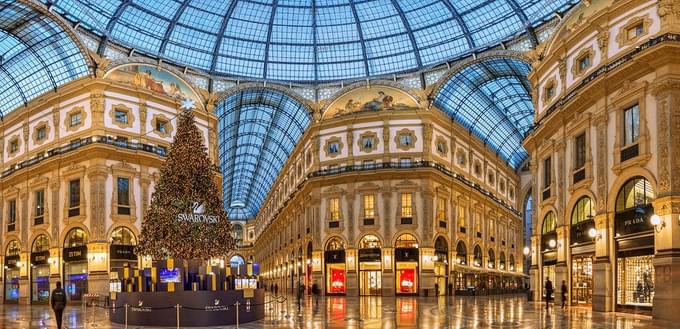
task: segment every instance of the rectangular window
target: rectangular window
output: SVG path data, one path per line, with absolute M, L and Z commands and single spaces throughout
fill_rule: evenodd
M 80 179 L 74 179 L 69 182 L 69 204 L 68 217 L 80 216 Z
M 17 212 L 16 205 L 16 199 L 13 199 L 8 201 L 8 226 L 7 230 L 8 232 L 15 231 L 16 227 Z
M 630 145 L 636 143 L 639 138 L 640 132 L 640 117 L 639 106 L 637 104 L 633 106 L 624 110 L 624 125 L 623 129 L 624 137 L 624 146 Z
M 10 147 L 10 153 L 14 153 L 18 152 L 18 141 L 15 140 L 11 142 Z
M 643 23 L 640 23 L 632 27 L 627 30 L 627 34 L 628 40 L 630 40 L 634 39 L 639 36 L 643 34 L 644 30 L 644 26 Z
M 586 136 L 584 132 L 575 138 L 575 169 L 579 169 L 585 167 L 586 157 Z
M 156 131 L 163 134 L 167 133 L 166 124 L 168 123 L 164 120 L 158 119 L 156 121 Z
M 555 96 L 555 86 L 552 84 L 546 88 L 546 99 L 550 100 L 551 99 Z
M 46 138 L 46 128 L 45 126 L 41 126 L 43 127 L 38 128 L 36 132 L 36 140 L 41 141 Z
M 375 214 L 375 195 L 371 194 L 369 194 L 363 196 L 364 216 L 365 220 L 366 219 L 374 218 Z
M 586 70 L 590 65 L 590 58 L 589 56 L 585 56 L 579 60 L 578 63 L 579 67 L 579 71 L 582 72 Z
M 79 111 L 78 113 L 74 113 L 70 115 L 70 126 L 73 127 L 79 125 L 81 122 L 81 114 Z
M 115 110 L 115 115 L 114 113 L 115 119 L 115 121 L 119 123 L 128 124 L 128 115 L 127 111 L 119 110 Z
M 330 217 L 330 221 L 339 221 L 340 219 L 340 215 L 339 198 L 331 198 L 329 201 Z
M 475 226 L 476 232 L 478 237 L 481 237 L 481 215 L 477 213 L 476 215 L 475 213 Z
M 42 188 L 41 190 L 37 190 L 34 195 L 35 197 L 35 212 L 34 225 L 39 225 L 44 223 L 44 210 L 45 204 L 44 191 Z
M 458 206 L 458 226 L 462 228 L 465 227 L 465 207 L 463 206 Z
M 441 221 L 446 221 L 446 199 L 442 198 L 438 198 L 437 203 L 437 219 Z
M 130 209 L 129 186 L 129 178 L 117 177 L 117 189 L 118 207 L 118 211 L 117 211 L 119 215 L 130 215 Z
M 404 218 L 412 218 L 412 194 L 410 193 L 402 193 L 401 196 L 401 217 Z
M 543 178 L 544 188 L 548 188 L 551 184 L 551 173 L 552 169 L 551 162 L 551 158 L 549 157 L 544 160 L 544 165 L 543 172 L 544 176 Z

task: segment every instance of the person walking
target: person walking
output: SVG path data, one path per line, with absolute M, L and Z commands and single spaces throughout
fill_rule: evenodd
M 61 282 L 56 282 L 56 288 L 52 291 L 50 299 L 50 303 L 55 315 L 57 325 L 57 329 L 62 329 L 62 323 L 63 311 L 65 307 L 66 303 L 66 295 L 64 291 L 61 286 Z
M 546 310 L 550 309 L 549 308 L 549 303 L 552 297 L 554 288 L 553 289 L 553 285 L 549 278 L 547 278 L 544 286 L 546 294 L 545 296 L 546 304 Z
M 561 308 L 564 309 L 566 305 L 567 301 L 567 290 L 566 281 L 564 280 L 563 279 L 561 288 L 562 294 L 562 304 Z

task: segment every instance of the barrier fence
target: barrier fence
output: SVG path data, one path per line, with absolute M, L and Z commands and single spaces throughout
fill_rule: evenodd
M 107 319 L 110 311 L 124 310 L 125 314 L 124 328 L 128 329 L 128 315 L 129 309 L 135 305 L 126 304 L 118 306 L 113 305 L 109 305 L 108 301 L 99 299 L 95 300 L 93 299 L 89 305 L 84 299 L 82 305 L 84 311 L 83 313 L 85 320 L 85 328 L 88 328 L 87 324 L 87 308 L 91 306 L 92 312 L 89 328 L 94 328 L 98 327 L 95 309 L 104 309 Z M 280 304 L 287 303 L 287 297 L 283 295 L 275 296 L 265 295 L 265 303 L 250 303 L 249 299 L 246 303 L 241 303 L 237 301 L 233 304 L 225 305 L 218 311 L 235 311 L 236 321 L 236 328 L 239 328 L 239 312 L 240 308 L 245 307 L 245 311 L 249 312 L 252 307 L 264 305 L 266 310 L 266 305 L 270 305 L 269 310 L 277 314 Z M 198 308 L 177 304 L 173 306 L 157 307 L 143 307 L 150 312 L 171 309 L 176 309 L 176 328 L 180 328 L 181 313 L 183 311 L 207 312 L 205 308 Z M 280 312 L 287 318 L 290 317 L 283 308 Z

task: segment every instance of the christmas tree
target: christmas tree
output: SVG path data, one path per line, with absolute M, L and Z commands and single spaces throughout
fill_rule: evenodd
M 150 205 L 143 218 L 141 236 L 136 251 L 137 255 L 149 255 L 155 260 L 170 258 L 191 259 L 207 259 L 215 257 L 225 257 L 236 245 L 231 233 L 231 227 L 226 215 L 215 180 L 214 168 L 209 159 L 202 134 L 196 126 L 193 113 L 187 110 L 180 114 L 177 131 L 165 162 L 160 169 L 160 178 L 155 188 Z

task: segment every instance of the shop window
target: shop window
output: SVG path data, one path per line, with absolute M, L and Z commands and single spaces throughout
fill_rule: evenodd
M 12 199 L 10 200 L 9 200 L 7 205 L 8 209 L 7 214 L 7 232 L 11 232 L 16 230 L 17 210 L 17 206 L 16 199 Z
M 68 217 L 74 217 L 80 215 L 80 205 L 81 201 L 80 194 L 80 179 L 69 180 L 69 188 L 68 211 Z
M 641 256 L 621 257 L 617 259 L 617 304 L 622 305 L 651 307 L 654 298 L 655 290 L 654 255 L 643 255 Z
M 44 223 L 45 198 L 44 190 L 41 189 L 34 192 L 34 225 L 40 225 Z
M 413 211 L 412 206 L 412 193 L 402 193 L 401 196 L 401 220 L 402 224 L 404 224 L 412 220 L 413 213 L 411 212 Z
M 129 178 L 119 177 L 117 179 L 117 213 L 120 215 L 130 215 L 131 213 L 130 201 L 129 184 Z
M 363 196 L 363 214 L 364 220 L 369 219 L 373 219 L 375 216 L 375 195 L 371 194 L 368 194 Z

